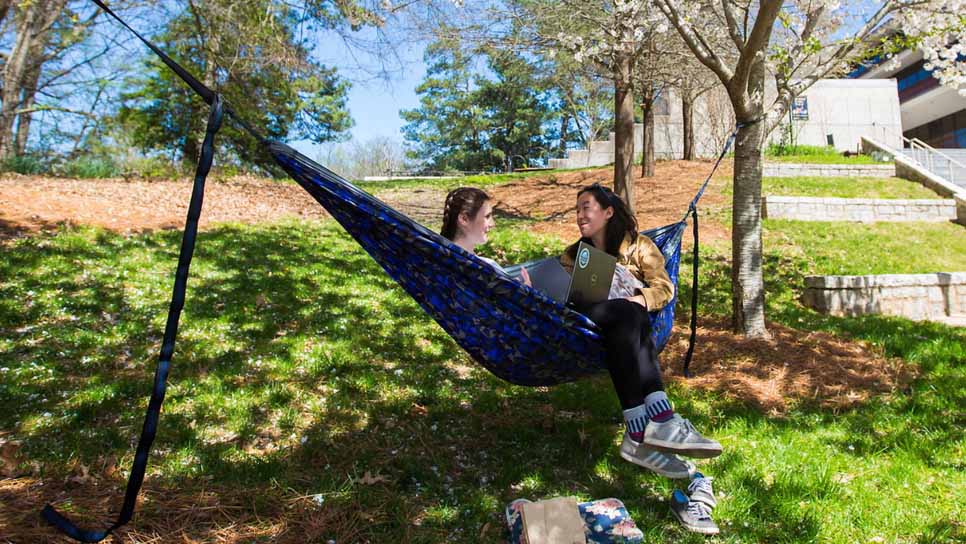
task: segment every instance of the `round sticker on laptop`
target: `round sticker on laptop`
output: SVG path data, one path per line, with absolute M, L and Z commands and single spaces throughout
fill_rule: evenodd
M 580 268 L 584 268 L 588 265 L 590 256 L 590 252 L 588 248 L 584 248 L 579 252 L 578 259 L 578 264 Z

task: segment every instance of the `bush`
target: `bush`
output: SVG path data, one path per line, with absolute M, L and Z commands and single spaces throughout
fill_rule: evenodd
M 773 143 L 768 145 L 765 151 L 765 156 L 773 157 L 792 156 L 842 156 L 833 146 L 790 145 L 784 145 Z
M 14 172 L 25 175 L 36 175 L 44 173 L 48 170 L 48 166 L 40 157 L 33 155 L 22 155 L 9 157 L 0 164 L 0 170 L 7 172 Z
M 123 164 L 123 171 L 126 176 L 154 179 L 172 179 L 181 177 L 184 174 L 179 167 L 166 158 L 157 156 L 153 157 L 139 157 L 126 160 Z
M 68 160 L 58 166 L 55 170 L 55 174 L 66 177 L 87 179 L 91 178 L 105 178 L 116 177 L 121 174 L 121 170 L 113 160 L 107 157 L 89 156 L 81 156 L 74 159 Z

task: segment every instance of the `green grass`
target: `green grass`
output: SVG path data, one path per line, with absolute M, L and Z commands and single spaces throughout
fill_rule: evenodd
M 423 178 L 389 181 L 357 181 L 353 183 L 363 189 L 370 192 L 388 189 L 405 189 L 418 188 L 435 189 L 447 191 L 462 186 L 469 186 L 483 188 L 507 183 L 533 177 L 547 177 L 569 172 L 604 168 L 599 166 L 594 167 L 573 169 L 561 169 L 503 174 L 470 175 L 444 179 Z
M 846 156 L 831 146 L 787 145 L 769 144 L 764 151 L 765 158 L 770 161 L 813 164 L 882 164 L 869 155 L 858 155 Z
M 932 191 L 917 183 L 896 177 L 888 178 L 809 177 L 782 177 L 778 178 L 763 178 L 762 195 L 823 197 L 891 199 L 937 199 L 943 198 Z
M 284 518 L 311 496 L 321 502 L 319 519 L 356 521 L 304 526 L 306 541 L 455 542 L 501 541 L 501 508 L 513 498 L 572 494 L 584 499 L 616 496 L 624 500 L 649 542 L 704 543 L 707 539 L 684 532 L 669 513 L 666 500 L 675 485 L 619 459 L 620 411 L 607 375 L 547 389 L 510 386 L 482 370 L 333 223 L 288 223 L 254 226 L 227 225 L 200 234 L 159 434 L 151 458 L 148 486 L 157 492 L 243 494 L 252 500 L 231 516 L 253 512 L 265 523 Z M 719 395 L 672 387 L 670 395 L 699 428 L 724 442 L 726 454 L 701 465 L 724 495 L 714 515 L 724 532 L 715 542 L 885 542 L 948 542 L 964 536 L 966 476 L 963 405 L 966 388 L 966 331 L 890 318 L 839 319 L 816 315 L 795 302 L 804 271 L 829 271 L 864 253 L 884 256 L 895 248 L 852 241 L 820 258 L 812 232 L 795 232 L 791 225 L 768 223 L 766 262 L 769 318 L 804 332 L 823 330 L 868 341 L 888 355 L 917 364 L 922 376 L 907 390 L 877 397 L 854 409 L 832 413 L 803 402 L 779 418 Z M 179 233 L 171 231 L 125 236 L 89 228 L 69 228 L 0 246 L 0 437 L 20 439 L 43 479 L 59 483 L 79 464 L 94 466 L 113 455 L 129 467 L 148 392 L 178 252 Z M 503 223 L 483 252 L 516 263 L 561 250 L 563 241 L 528 235 L 525 222 Z M 727 313 L 728 275 L 724 249 L 709 246 L 702 270 L 702 316 Z M 136 528 L 167 517 L 148 501 L 133 522 Z M 213 528 L 184 527 L 193 538 L 214 541 Z M 387 478 L 385 482 L 364 483 L 365 472 Z M 564 414 L 548 425 L 545 409 Z M 101 485 L 121 487 L 121 475 Z M 75 506 L 80 515 L 104 517 Z M 878 232 L 876 242 L 895 233 Z

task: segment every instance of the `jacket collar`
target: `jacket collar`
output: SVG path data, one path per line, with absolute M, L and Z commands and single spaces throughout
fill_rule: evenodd
M 628 254 L 630 247 L 632 244 L 631 238 L 629 234 L 625 234 L 625 236 L 621 244 L 619 251 L 620 255 L 624 256 Z

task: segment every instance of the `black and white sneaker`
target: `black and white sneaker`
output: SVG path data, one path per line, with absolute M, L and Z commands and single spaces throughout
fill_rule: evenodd
M 715 535 L 721 532 L 711 516 L 711 508 L 703 502 L 689 500 L 688 496 L 679 490 L 675 490 L 671 499 L 671 509 L 676 518 L 681 522 L 684 527 L 690 531 L 707 535 Z

